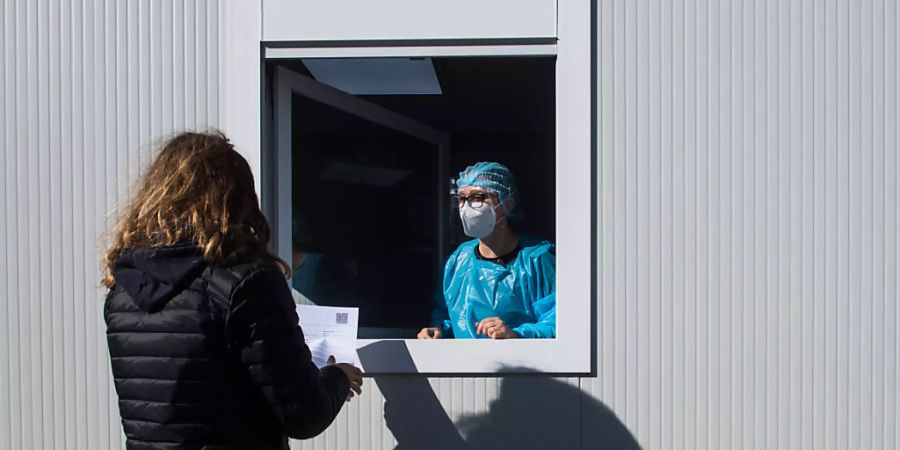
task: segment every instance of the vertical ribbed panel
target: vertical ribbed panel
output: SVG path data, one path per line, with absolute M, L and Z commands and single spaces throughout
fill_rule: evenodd
M 111 381 L 101 311 L 104 290 L 99 287 L 98 238 L 110 222 L 107 215 L 125 196 L 159 139 L 176 130 L 215 126 L 219 121 L 219 3 L 170 1 L 129 2 L 103 1 L 7 1 L 0 6 L 0 139 L 3 149 L 0 189 L 3 215 L 0 219 L 0 294 L 1 300 L 0 339 L 0 449 L 96 449 L 121 448 L 121 429 Z
M 897 139 L 900 74 L 898 70 L 898 5 L 891 1 L 627 1 L 601 0 L 598 10 L 600 252 L 598 325 L 599 378 L 581 381 L 585 390 L 610 405 L 647 448 L 696 449 L 771 449 L 898 448 L 898 410 L 898 288 L 900 248 L 897 240 L 900 164 Z
M 367 379 L 363 395 L 345 406 L 333 425 L 315 439 L 294 443 L 294 448 L 313 450 L 330 449 L 362 449 L 427 448 L 443 450 L 495 448 L 497 443 L 504 443 L 512 448 L 549 448 L 574 449 L 579 447 L 580 409 L 585 402 L 577 378 L 554 378 L 528 375 L 511 378 L 422 378 L 412 375 L 393 375 Z

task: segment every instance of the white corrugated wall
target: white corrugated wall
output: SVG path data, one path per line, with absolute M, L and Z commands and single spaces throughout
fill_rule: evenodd
M 600 141 L 599 378 L 582 381 L 582 386 L 612 407 L 646 447 L 680 449 L 898 449 L 898 385 L 900 248 L 897 238 L 900 168 L 898 156 L 900 8 L 893 0 L 767 1 L 604 1 L 599 2 Z
M 0 297 L 0 449 L 104 449 L 121 447 L 121 432 L 110 379 L 101 311 L 103 291 L 99 287 L 98 237 L 108 224 L 107 213 L 124 197 L 158 138 L 176 130 L 219 124 L 219 2 L 154 1 L 150 2 L 7 0 L 0 5 L 0 137 L 3 149 L 0 189 L 3 215 L 0 219 Z
M 536 447 L 549 434 L 561 448 L 594 448 L 606 442 L 595 399 L 609 406 L 647 449 L 898 448 L 900 340 L 898 210 L 900 187 L 897 128 L 900 123 L 900 8 L 895 1 L 724 1 L 600 0 L 598 4 L 598 206 L 598 378 L 430 379 L 427 386 L 451 419 L 480 414 L 482 427 L 505 439 L 525 434 Z M 1 10 L 0 133 L 3 149 L 0 267 L 3 301 L 0 339 L 0 449 L 119 448 L 121 441 L 102 332 L 96 241 L 112 206 L 122 199 L 157 137 L 178 129 L 220 124 L 220 19 L 219 2 L 110 2 L 5 1 Z M 350 405 L 330 430 L 302 447 L 320 449 L 417 447 L 445 448 L 453 442 L 429 414 L 413 395 L 422 385 L 412 376 L 370 380 L 367 394 Z M 493 442 L 482 434 L 469 448 L 485 448 Z M 384 398 L 396 405 L 384 415 Z

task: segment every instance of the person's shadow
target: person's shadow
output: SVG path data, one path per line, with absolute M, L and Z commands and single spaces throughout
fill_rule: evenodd
M 525 368 L 514 368 L 502 379 L 498 397 L 490 403 L 488 412 L 464 417 L 455 424 L 447 414 L 426 378 L 415 375 L 393 375 L 375 376 L 374 380 L 385 399 L 384 420 L 398 443 L 396 450 L 429 449 L 495 450 L 499 448 L 513 448 L 518 450 L 539 449 L 640 449 L 640 445 L 625 426 L 607 406 L 574 386 L 536 373 Z M 377 358 L 386 346 L 392 346 L 392 355 L 406 347 L 402 341 L 382 341 L 359 351 L 364 367 L 367 359 Z M 406 363 L 413 367 L 411 357 Z

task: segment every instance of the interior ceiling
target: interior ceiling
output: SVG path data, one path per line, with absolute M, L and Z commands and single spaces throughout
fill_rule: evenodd
M 444 93 L 440 95 L 373 95 L 360 97 L 452 134 L 552 134 L 555 129 L 555 59 L 551 57 L 455 57 L 433 59 L 437 75 Z M 328 113 L 325 108 L 307 104 L 309 114 L 303 114 L 302 132 L 338 131 L 353 128 L 350 123 L 336 119 L 338 115 Z M 312 76 L 300 60 L 282 60 L 277 63 L 306 76 Z

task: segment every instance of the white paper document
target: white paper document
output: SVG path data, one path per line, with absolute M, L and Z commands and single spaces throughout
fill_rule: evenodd
M 356 348 L 358 325 L 358 308 L 321 306 L 300 304 L 296 306 L 301 328 L 304 334 L 306 342 L 311 351 L 314 364 L 320 368 L 326 365 L 328 357 L 333 355 L 338 363 L 349 363 L 358 366 L 359 364 Z

